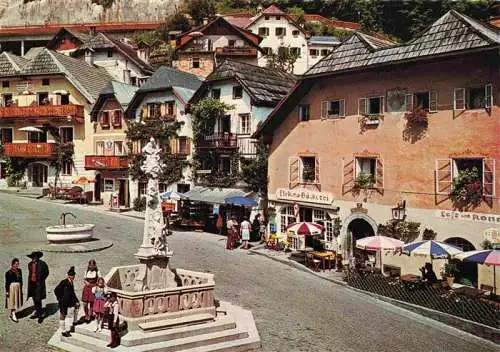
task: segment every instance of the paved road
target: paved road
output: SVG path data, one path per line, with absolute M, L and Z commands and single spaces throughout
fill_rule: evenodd
M 377 301 L 369 297 L 260 256 L 239 250 L 229 252 L 224 250 L 224 238 L 210 234 L 191 232 L 177 232 L 169 237 L 169 242 L 174 251 L 172 266 L 215 273 L 216 282 L 216 297 L 252 309 L 262 339 L 263 351 L 425 351 L 495 351 L 492 345 L 451 328 Z M 103 213 L 0 193 L 0 268 L 8 268 L 11 257 L 20 256 L 24 269 L 28 260 L 24 255 L 31 250 L 41 246 L 45 239 L 43 227 L 57 223 L 61 211 L 74 211 L 81 222 L 97 224 L 96 231 L 99 238 L 114 241 L 114 246 L 100 253 L 66 254 L 45 253 L 44 260 L 49 264 L 51 271 L 47 284 L 49 290 L 47 303 L 55 303 L 52 289 L 65 275 L 69 265 L 75 265 L 79 273 L 83 273 L 88 259 L 95 258 L 104 273 L 112 266 L 136 263 L 133 255 L 141 241 L 142 221 L 135 219 L 127 218 L 120 215 Z M 48 351 L 45 343 L 57 328 L 57 314 L 52 314 L 41 326 L 29 319 L 24 319 L 18 324 L 11 323 L 3 311 L 0 317 L 0 351 Z

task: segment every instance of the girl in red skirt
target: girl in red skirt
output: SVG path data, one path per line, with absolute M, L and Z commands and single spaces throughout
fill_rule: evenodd
M 94 296 L 93 311 L 95 315 L 96 319 L 96 327 L 95 332 L 102 331 L 102 324 L 104 312 L 104 307 L 106 300 L 107 289 L 104 278 L 100 277 L 97 282 L 97 286 L 93 287 L 92 291 Z
M 93 310 L 94 296 L 92 292 L 93 287 L 95 287 L 97 283 L 98 278 L 101 276 L 96 264 L 95 260 L 90 260 L 85 274 L 83 278 L 84 280 L 84 286 L 82 295 L 82 299 L 85 315 L 84 319 L 88 325 L 93 317 Z

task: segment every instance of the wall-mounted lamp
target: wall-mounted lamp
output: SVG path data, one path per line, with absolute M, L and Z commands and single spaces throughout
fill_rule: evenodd
M 396 207 L 391 209 L 392 211 L 392 219 L 397 221 L 401 221 L 405 219 L 406 215 L 406 202 L 404 199 L 402 202 L 398 203 Z

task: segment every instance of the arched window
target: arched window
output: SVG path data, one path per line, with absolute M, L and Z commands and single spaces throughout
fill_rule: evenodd
M 463 250 L 464 251 L 470 251 L 475 250 L 475 247 L 468 241 L 462 238 L 458 237 L 451 237 L 453 238 L 449 238 L 444 241 L 446 243 L 457 247 Z

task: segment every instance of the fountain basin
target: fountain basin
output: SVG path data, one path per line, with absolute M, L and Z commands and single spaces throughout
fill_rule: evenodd
M 67 225 L 58 225 L 46 227 L 47 240 L 51 243 L 62 243 L 79 242 L 88 240 L 92 239 L 95 226 L 94 224 L 69 224 Z

